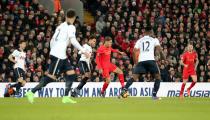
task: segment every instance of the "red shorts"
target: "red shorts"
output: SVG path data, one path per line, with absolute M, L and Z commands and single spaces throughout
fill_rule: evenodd
M 109 64 L 109 66 L 108 64 L 106 68 L 101 68 L 103 69 L 103 73 L 102 74 L 103 78 L 109 78 L 110 76 L 110 72 L 114 72 L 112 71 L 116 70 L 117 66 L 113 64 Z
M 189 77 L 189 76 L 193 75 L 197 75 L 195 69 L 183 69 L 183 74 L 182 78 L 184 79 L 188 79 Z

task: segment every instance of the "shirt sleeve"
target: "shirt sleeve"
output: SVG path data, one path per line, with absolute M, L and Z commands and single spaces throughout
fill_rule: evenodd
M 19 51 L 18 50 L 14 50 L 12 54 L 12 56 L 17 57 L 19 56 Z
M 70 26 L 69 29 L 69 37 L 71 41 L 71 44 L 80 51 L 83 52 L 85 52 L 85 50 L 76 39 L 76 38 L 75 34 L 76 30 L 74 26 Z
M 184 52 L 181 56 L 181 60 L 185 61 L 183 60 L 185 60 L 185 56 L 186 56 Z
M 116 49 L 111 48 L 111 51 L 114 52 L 120 52 Z
M 197 53 L 195 51 L 195 59 L 199 58 L 198 57 Z
M 80 53 L 85 52 L 85 50 L 76 39 L 77 38 L 71 38 L 71 44 L 80 51 L 82 52 Z

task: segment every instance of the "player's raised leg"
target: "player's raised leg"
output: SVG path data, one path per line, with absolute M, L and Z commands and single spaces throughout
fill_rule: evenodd
M 76 88 L 74 88 L 71 94 L 72 97 L 78 97 L 79 94 L 80 96 L 80 91 L 87 82 L 90 77 L 90 73 L 91 75 L 90 71 L 89 73 L 85 73 L 84 77 L 83 78 L 80 82 Z
M 146 71 L 142 63 L 140 62 L 136 65 L 135 66 L 133 69 L 133 73 L 132 76 L 127 82 L 124 88 L 124 90 L 123 88 L 120 94 L 120 96 L 124 98 L 127 97 L 128 93 L 128 88 L 132 85 L 134 81 L 138 81 L 140 75 L 146 72 Z
M 34 101 L 34 95 L 37 91 L 42 89 L 44 87 L 49 83 L 54 81 L 56 80 L 50 77 L 48 76 L 50 75 L 45 75 L 47 76 L 42 77 L 38 85 L 34 87 L 31 91 L 28 91 L 25 95 L 30 103 L 33 103 Z
M 119 97 L 119 99 L 121 95 L 122 98 L 127 98 L 125 97 L 129 96 L 128 90 L 129 88 L 133 83 L 133 82 L 138 81 L 140 75 L 138 74 L 133 74 L 131 78 L 127 81 L 125 86 L 122 90 Z
M 192 82 L 190 86 L 189 87 L 188 89 L 187 87 L 187 93 L 190 98 L 190 91 L 195 85 L 197 81 L 197 75 L 191 75 L 193 81 Z
M 125 86 L 124 83 L 124 76 L 123 71 L 119 68 L 117 66 L 116 70 L 115 68 L 113 72 L 118 74 L 118 78 L 120 82 L 122 90 Z
M 48 74 L 47 74 L 41 78 L 39 84 L 35 86 L 32 90 L 26 93 L 26 97 L 27 97 L 29 102 L 32 103 L 34 102 L 34 95 L 37 91 L 42 89 L 44 87 L 49 83 L 55 81 L 57 79 L 56 75 L 57 77 L 60 73 L 60 70 L 62 66 L 63 62 L 64 61 L 54 56 L 50 55 L 50 57 L 51 63 L 50 63 L 48 71 L 49 71 Z

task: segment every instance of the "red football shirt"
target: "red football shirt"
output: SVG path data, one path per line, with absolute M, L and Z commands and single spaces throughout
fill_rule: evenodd
M 197 57 L 197 53 L 195 52 L 186 52 L 181 56 L 181 60 L 182 59 L 184 64 L 188 65 L 188 67 L 186 68 L 185 66 L 184 69 L 188 69 L 189 70 L 190 69 L 194 69 L 195 67 L 195 65 Z
M 102 45 L 97 49 L 96 58 L 96 62 L 97 66 L 99 69 L 109 67 L 110 62 L 111 64 L 110 60 L 111 56 L 111 52 L 117 52 L 119 51 L 110 47 L 106 47 L 103 45 Z

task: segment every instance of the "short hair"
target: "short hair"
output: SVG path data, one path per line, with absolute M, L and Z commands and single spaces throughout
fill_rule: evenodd
M 191 41 L 187 43 L 189 44 L 187 45 L 194 45 L 192 41 Z
M 110 36 L 106 36 L 104 41 L 106 42 L 107 41 L 112 41 L 112 38 Z
M 24 40 L 21 40 L 17 43 L 21 44 L 27 41 Z
M 145 29 L 146 32 L 150 32 L 152 30 L 151 26 L 147 26 Z
M 76 16 L 76 13 L 74 9 L 68 9 L 66 15 L 67 18 L 72 18 Z
M 96 39 L 96 36 L 95 35 L 91 35 L 89 38 L 89 40 Z

